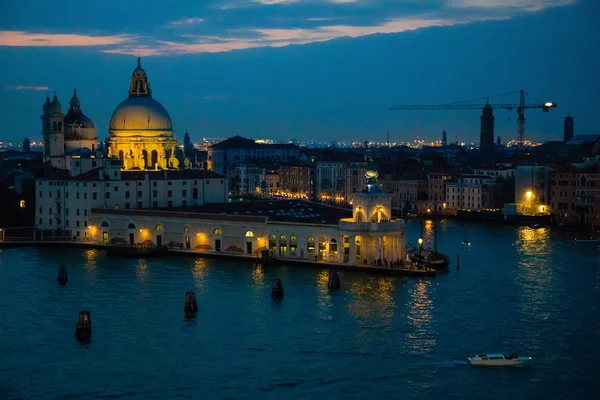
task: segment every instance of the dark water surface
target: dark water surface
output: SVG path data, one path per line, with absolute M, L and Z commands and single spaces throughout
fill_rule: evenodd
M 86 398 L 171 399 L 179 398 L 292 399 L 391 398 L 414 399 L 600 399 L 598 369 L 600 354 L 600 254 L 595 244 L 574 244 L 570 235 L 543 229 L 472 225 L 451 222 L 440 224 L 439 247 L 454 258 L 449 273 L 430 279 L 370 277 L 361 273 L 341 272 L 342 290 L 334 293 L 327 290 L 327 271 L 294 267 L 259 268 L 249 263 L 184 257 L 144 260 L 109 258 L 97 250 L 5 249 L 0 251 L 0 398 L 73 399 Z M 490 369 L 467 366 L 466 358 L 478 352 L 516 352 L 535 357 L 531 367 Z M 90 309 L 93 325 L 92 343 L 83 346 L 73 339 L 78 311 Z M 183 310 L 185 291 L 196 291 L 200 311 L 194 320 L 184 320 Z M 282 277 L 286 295 L 281 304 L 270 301 L 270 288 L 273 277 Z M 68 264 L 70 281 L 64 288 L 56 283 L 58 264 Z M 418 221 L 408 224 L 409 240 L 415 243 L 420 231 Z M 431 235 L 430 223 L 425 228 L 426 244 Z M 460 252 L 460 270 L 456 271 L 456 252 Z M 460 244 L 465 237 L 473 243 L 468 248 Z

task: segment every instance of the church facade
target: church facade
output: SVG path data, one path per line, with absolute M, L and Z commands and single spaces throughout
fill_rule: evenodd
M 97 151 L 97 132 L 93 121 L 84 114 L 75 89 L 69 104 L 69 110 L 65 116 L 62 111 L 62 106 L 56 94 L 51 102 L 48 95 L 43 106 L 43 111 L 41 116 L 44 147 L 44 161 L 49 162 L 52 167 L 67 170 L 71 170 L 71 162 L 73 158 L 79 158 L 83 155 L 91 155 Z
M 108 155 L 119 159 L 124 170 L 169 169 L 179 169 L 179 162 L 175 156 L 176 140 L 173 136 L 172 121 L 167 111 L 159 102 L 152 98 L 152 93 L 146 72 L 141 66 L 141 62 L 138 57 L 138 64 L 132 74 L 128 98 L 121 102 L 113 113 L 109 124 Z

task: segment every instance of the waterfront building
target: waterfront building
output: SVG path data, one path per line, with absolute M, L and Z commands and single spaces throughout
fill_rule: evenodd
M 592 166 L 579 168 L 573 165 L 569 165 L 552 172 L 551 177 L 551 211 L 554 221 L 561 224 L 582 225 L 592 225 L 596 226 L 600 225 L 600 164 Z
M 317 163 L 316 173 L 317 177 L 316 181 L 317 199 L 321 201 L 336 203 L 342 203 L 346 201 L 346 190 L 345 186 L 346 182 L 346 161 L 323 160 L 318 162 Z
M 446 200 L 446 182 L 452 178 L 452 174 L 448 172 L 432 172 L 427 175 L 427 193 L 428 197 L 427 204 L 427 210 L 438 215 L 445 215 L 448 211 Z
M 456 175 L 446 182 L 446 197 L 447 209 L 455 211 L 479 211 L 491 208 L 492 193 L 492 189 L 494 178 L 487 176 L 464 174 L 466 175 Z
M 39 230 L 67 236 L 78 239 L 87 238 L 89 231 L 91 209 L 119 209 L 123 210 L 174 207 L 200 206 L 211 203 L 222 203 L 227 201 L 227 183 L 225 178 L 213 172 L 200 170 L 130 171 L 123 171 L 119 160 L 109 159 L 105 167 L 96 169 L 74 176 L 65 170 L 54 169 L 47 165 L 45 170 L 36 180 L 35 190 L 36 196 L 35 228 Z
M 316 172 L 316 168 L 313 164 L 291 165 L 280 165 L 279 172 L 280 195 L 287 197 L 314 200 L 316 197 L 316 181 L 315 176 Z
M 217 204 L 178 210 L 130 210 L 109 208 L 92 210 L 90 233 L 92 241 L 99 243 L 137 243 L 163 245 L 202 252 L 259 256 L 265 248 L 276 258 L 360 265 L 389 262 L 404 259 L 405 240 L 403 220 L 391 220 L 391 196 L 383 191 L 376 182 L 377 174 L 371 171 L 367 184 L 361 193 L 355 193 L 353 210 L 299 200 L 269 200 L 240 203 Z
M 264 161 L 280 163 L 285 163 L 299 158 L 299 147 L 293 144 L 276 144 L 258 143 L 254 140 L 244 138 L 240 136 L 233 137 L 208 147 L 208 153 L 207 157 L 208 169 L 215 172 L 230 178 L 234 177 L 235 167 L 237 164 Z
M 114 111 L 111 117 L 109 125 L 109 136 L 107 143 L 109 156 L 118 158 L 124 170 L 164 169 L 168 168 L 179 169 L 180 163 L 175 156 L 175 149 L 177 142 L 173 135 L 172 121 L 166 109 L 152 97 L 152 93 L 146 72 L 141 66 L 140 57 L 138 63 L 132 74 L 128 98 L 121 102 Z

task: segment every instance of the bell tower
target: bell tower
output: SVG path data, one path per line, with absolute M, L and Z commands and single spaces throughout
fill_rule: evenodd
M 55 93 L 52 103 L 48 96 L 43 106 L 43 113 L 41 117 L 42 121 L 42 129 L 44 144 L 44 161 L 50 161 L 53 167 L 62 169 L 66 169 L 64 157 L 64 132 L 62 107 Z

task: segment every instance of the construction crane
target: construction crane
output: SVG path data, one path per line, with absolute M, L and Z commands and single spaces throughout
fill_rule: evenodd
M 517 142 L 519 149 L 523 149 L 525 141 L 524 139 L 525 121 L 524 110 L 530 108 L 541 108 L 543 112 L 548 112 L 550 108 L 555 108 L 558 106 L 553 102 L 540 102 L 524 90 L 520 90 L 486 97 L 486 103 L 482 104 L 466 103 L 472 101 L 481 99 L 475 99 L 464 102 L 434 105 L 398 105 L 389 107 L 390 110 L 458 110 L 479 109 L 505 109 L 509 110 L 516 109 L 518 114 L 518 127 Z M 489 104 L 489 97 L 494 97 L 506 95 L 520 93 L 520 99 L 519 104 L 510 103 Z M 538 103 L 525 104 L 525 95 L 526 93 Z M 492 117 L 491 110 L 489 116 Z M 492 140 L 493 142 L 493 133 Z

